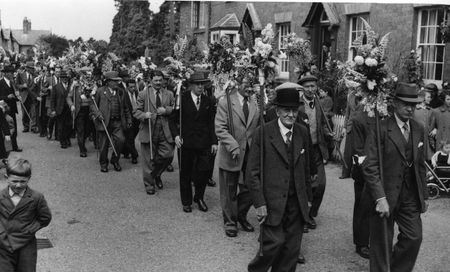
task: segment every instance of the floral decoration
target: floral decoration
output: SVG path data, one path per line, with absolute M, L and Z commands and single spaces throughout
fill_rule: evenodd
M 300 75 L 311 69 L 311 65 L 313 62 L 313 57 L 311 51 L 311 45 L 309 40 L 306 40 L 299 37 L 294 33 L 290 33 L 285 37 L 283 39 L 283 44 L 284 50 L 286 54 L 290 59 L 294 61 L 296 67 L 295 71 Z
M 269 23 L 261 32 L 261 37 L 256 38 L 253 49 L 254 51 L 252 55 L 252 63 L 257 67 L 258 71 L 258 75 L 260 79 L 260 84 L 270 84 L 274 79 L 276 75 L 276 68 L 277 62 L 274 56 L 273 47 L 273 42 L 275 37 L 274 33 L 272 29 L 272 24 Z

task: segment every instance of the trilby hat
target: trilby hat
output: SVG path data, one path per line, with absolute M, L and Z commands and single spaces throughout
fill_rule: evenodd
M 192 74 L 191 74 L 188 80 L 189 83 L 201 83 L 208 82 L 210 81 L 209 76 L 209 70 L 197 70 Z
M 394 95 L 395 98 L 408 103 L 420 103 L 424 100 L 421 98 L 419 98 L 416 84 L 410 83 L 399 82 L 395 90 Z

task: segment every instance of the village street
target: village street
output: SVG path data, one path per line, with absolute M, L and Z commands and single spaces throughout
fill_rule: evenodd
M 251 233 L 240 231 L 237 238 L 227 238 L 223 232 L 218 187 L 208 187 L 205 201 L 211 210 L 206 213 L 198 211 L 196 206 L 191 214 L 184 213 L 181 208 L 178 186 L 178 167 L 175 172 L 163 174 L 164 189 L 153 196 L 146 195 L 142 184 L 140 165 L 132 165 L 129 160 L 121 160 L 123 172 L 116 172 L 110 167 L 110 173 L 100 173 L 94 146 L 89 141 L 87 158 L 80 158 L 73 138 L 71 148 L 62 150 L 57 142 L 41 138 L 34 134 L 19 134 L 19 143 L 24 149 L 23 156 L 31 160 L 34 169 L 30 186 L 44 193 L 53 214 L 53 220 L 49 226 L 38 233 L 38 238 L 49 238 L 55 248 L 38 250 L 38 272 L 113 272 L 130 271 L 211 272 L 215 271 L 237 272 L 246 271 L 246 266 L 257 250 L 257 232 Z M 340 169 L 330 163 L 326 168 L 328 183 L 322 208 L 317 220 L 318 228 L 304 235 L 303 250 L 308 263 L 298 266 L 297 271 L 368 271 L 368 261 L 358 256 L 354 251 L 351 230 L 351 220 L 353 200 L 353 183 L 351 179 L 339 180 Z M 415 272 L 439 272 L 449 271 L 450 240 L 449 236 L 450 216 L 450 200 L 447 196 L 431 201 L 429 212 L 423 216 L 424 239 Z M 253 208 L 249 214 L 249 220 L 252 224 L 257 225 Z M 1 187 L 7 186 L 2 178 Z

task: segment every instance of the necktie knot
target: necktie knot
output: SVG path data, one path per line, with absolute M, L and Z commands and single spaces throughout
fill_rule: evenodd
M 409 139 L 409 127 L 407 123 L 405 122 L 403 126 L 403 135 L 406 141 L 410 140 Z
M 286 144 L 290 145 L 289 144 L 291 143 L 291 139 L 292 133 L 293 132 L 289 131 L 286 133 Z

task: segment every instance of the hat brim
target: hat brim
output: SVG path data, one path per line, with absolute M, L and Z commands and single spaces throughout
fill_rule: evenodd
M 296 102 L 280 103 L 275 101 L 271 104 L 282 107 L 297 108 L 301 106 L 300 102 Z
M 297 84 L 301 84 L 300 85 L 306 82 L 312 81 L 316 82 L 318 81 L 317 77 L 313 76 L 306 76 L 302 78 L 297 81 Z
M 423 102 L 424 99 L 419 97 L 415 98 L 409 98 L 396 96 L 395 98 L 404 102 L 409 103 L 413 103 L 417 104 Z
M 195 80 L 189 80 L 189 83 L 206 83 L 210 82 L 210 79 L 203 79 L 199 80 L 201 79 L 197 79 Z
M 120 81 L 123 79 L 119 77 L 115 77 L 113 78 L 107 78 L 104 80 L 109 81 Z

